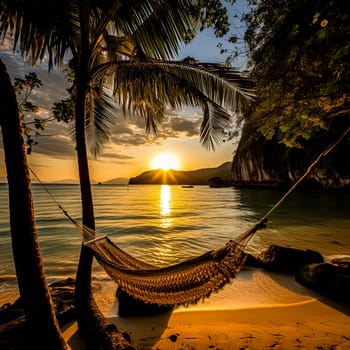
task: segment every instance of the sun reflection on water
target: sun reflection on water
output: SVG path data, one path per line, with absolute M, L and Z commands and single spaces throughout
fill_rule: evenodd
M 163 228 L 168 228 L 171 226 L 172 222 L 172 218 L 169 216 L 171 212 L 171 206 L 170 208 L 171 198 L 171 190 L 169 185 L 161 185 L 160 196 L 160 218 L 161 222 L 160 226 Z

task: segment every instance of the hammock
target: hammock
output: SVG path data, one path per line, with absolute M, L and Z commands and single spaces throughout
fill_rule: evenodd
M 321 159 L 333 150 L 350 131 L 350 125 L 345 132 L 332 144 L 325 149 L 309 167 L 306 171 L 271 209 L 250 229 L 234 240 L 227 242 L 225 246 L 219 249 L 210 251 L 202 255 L 168 267 L 158 267 L 144 262 L 130 255 L 116 246 L 107 236 L 97 238 L 94 231 L 76 221 L 67 213 L 46 188 L 34 172 L 30 169 L 34 175 L 44 187 L 48 193 L 67 217 L 81 230 L 83 237 L 83 245 L 90 249 L 97 260 L 111 278 L 126 292 L 135 298 L 148 303 L 170 306 L 191 304 L 210 296 L 213 292 L 217 292 L 233 279 L 234 279 L 244 263 L 247 256 L 243 249 L 256 231 L 265 227 L 268 217 L 313 169 Z
M 147 303 L 169 306 L 195 304 L 200 300 L 208 297 L 214 292 L 218 291 L 236 277 L 246 258 L 246 253 L 242 250 L 254 233 L 265 225 L 266 220 L 261 220 L 252 228 L 220 249 L 210 251 L 204 254 L 177 264 L 165 267 L 158 267 L 144 262 L 130 255 L 118 247 L 106 236 L 95 238 L 93 231 L 68 216 L 73 223 L 82 230 L 84 240 L 83 244 L 91 250 L 98 262 L 112 279 L 126 292 L 135 298 Z

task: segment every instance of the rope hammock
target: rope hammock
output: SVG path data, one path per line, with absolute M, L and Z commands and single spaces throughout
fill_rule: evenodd
M 126 292 L 135 298 L 147 303 L 170 306 L 194 304 L 224 287 L 230 280 L 235 278 L 246 258 L 244 251 L 245 246 L 254 233 L 265 225 L 265 220 L 261 220 L 252 228 L 234 240 L 230 241 L 222 248 L 204 253 L 204 254 L 171 266 L 159 267 L 146 263 L 130 255 L 118 247 L 106 236 L 95 238 L 94 231 L 90 229 L 69 217 L 74 224 L 82 231 L 84 238 L 83 244 L 91 250 L 99 263 L 110 277 Z
M 235 278 L 243 265 L 247 255 L 244 251 L 245 246 L 256 232 L 265 227 L 268 217 L 315 167 L 319 161 L 333 150 L 350 131 L 350 125 L 339 139 L 324 150 L 305 172 L 276 204 L 251 228 L 233 240 L 227 242 L 225 246 L 216 250 L 212 250 L 204 254 L 174 265 L 163 267 L 158 267 L 144 262 L 130 255 L 118 247 L 106 236 L 96 238 L 95 232 L 74 219 L 65 211 L 31 169 L 33 174 L 43 186 L 62 211 L 82 233 L 84 246 L 89 248 L 99 263 L 110 277 L 126 292 L 135 298 L 147 303 L 169 306 L 194 304 L 200 300 L 208 297 L 214 292 L 218 291 Z

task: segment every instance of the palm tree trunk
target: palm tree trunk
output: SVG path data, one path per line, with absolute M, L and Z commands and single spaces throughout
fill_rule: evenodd
M 134 349 L 129 345 L 130 338 L 125 334 L 120 333 L 115 325 L 107 321 L 95 302 L 91 288 L 91 274 L 93 255 L 86 247 L 82 245 L 76 279 L 76 298 L 77 316 L 79 331 L 84 339 L 90 344 L 92 349 L 98 348 L 102 345 L 105 350 Z M 92 229 L 95 229 L 95 225 L 92 195 L 85 138 L 85 104 L 87 84 L 83 79 L 77 82 L 76 109 L 76 146 L 78 162 L 83 218 L 83 224 Z
M 77 87 L 76 108 L 76 146 L 78 162 L 80 185 L 82 208 L 82 212 L 83 224 L 93 230 L 95 229 L 95 225 L 92 196 L 86 147 L 85 138 L 85 84 L 81 84 L 81 87 Z M 88 296 L 91 292 L 91 271 L 93 256 L 89 250 L 82 245 L 77 274 L 76 289 L 80 296 Z
M 129 342 L 113 323 L 108 322 L 99 309 L 94 299 L 91 287 L 91 275 L 93 255 L 86 247 L 82 245 L 76 279 L 76 298 L 77 318 L 79 330 L 82 336 L 93 349 L 101 348 L 107 350 L 132 349 Z M 89 48 L 89 1 L 82 0 L 79 5 L 79 12 L 81 28 L 81 47 L 79 67 L 76 77 L 75 121 L 76 145 L 80 184 L 82 208 L 83 220 L 84 225 L 94 230 L 95 224 L 91 186 L 89 172 L 85 135 L 86 109 L 86 96 L 89 91 L 88 78 L 88 70 L 90 53 Z
M 54 307 L 44 273 L 38 241 L 34 215 L 30 178 L 24 145 L 23 132 L 17 101 L 10 78 L 2 61 L 0 59 L 0 95 L 1 115 L 0 122 L 2 130 L 4 148 L 9 190 L 10 222 L 13 254 L 20 295 L 23 305 L 28 331 L 22 347 L 58 350 L 69 348 L 62 335 L 54 311 Z

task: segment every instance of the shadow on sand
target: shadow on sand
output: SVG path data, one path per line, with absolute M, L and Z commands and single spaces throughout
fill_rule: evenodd
M 295 280 L 294 274 L 284 274 L 277 272 L 264 271 L 267 275 L 277 283 L 287 289 L 294 293 L 301 295 L 308 296 L 315 299 L 324 304 L 340 312 L 349 317 L 350 317 L 350 305 L 343 302 L 339 301 L 332 297 L 321 293 L 303 286 Z

